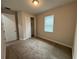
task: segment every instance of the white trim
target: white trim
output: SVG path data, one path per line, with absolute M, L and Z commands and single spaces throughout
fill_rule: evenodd
M 51 41 L 57 43 L 61 45 L 63 45 L 67 47 L 72 48 L 72 46 L 61 42 L 54 40 L 48 38 L 43 36 L 38 35 L 38 37 Z
M 27 40 L 27 38 L 22 38 L 24 39 L 19 39 L 22 40 Z
M 21 37 L 19 40 L 23 40 Z
M 26 38 L 22 39 L 24 40 L 28 39 Z
M 30 37 L 28 38 L 23 38 L 23 40 L 26 40 L 32 38 Z

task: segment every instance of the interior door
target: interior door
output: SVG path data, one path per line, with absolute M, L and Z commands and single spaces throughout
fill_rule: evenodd
M 6 44 L 5 35 L 3 27 L 2 18 L 1 19 L 1 57 L 2 59 L 6 59 Z
M 27 28 L 28 26 L 27 31 L 27 38 L 31 38 L 31 22 L 30 17 L 26 17 L 28 18 L 27 21 Z
M 14 14 L 10 14 L 2 13 L 2 18 L 4 29 L 6 38 L 6 42 L 12 41 L 17 39 L 16 30 L 15 15 Z
M 24 40 L 30 38 L 31 36 L 31 24 L 30 17 L 26 16 L 25 16 L 23 20 L 23 34 L 24 38 L 23 36 Z
M 31 17 L 31 36 L 34 37 L 34 19 L 35 18 Z

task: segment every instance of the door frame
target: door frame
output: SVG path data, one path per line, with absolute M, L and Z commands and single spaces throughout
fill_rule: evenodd
M 31 25 L 31 37 L 34 37 L 35 35 L 35 31 L 34 30 L 35 26 L 34 23 L 35 25 L 34 21 L 34 17 L 30 17 Z M 32 18 L 33 18 L 33 19 L 32 20 Z M 33 23 L 32 24 L 32 22 L 33 22 Z M 33 27 L 32 28 L 32 26 L 33 26 Z
M 34 18 L 34 37 L 38 36 L 37 35 L 37 31 L 35 30 L 37 30 L 36 25 L 36 17 L 35 16 L 31 16 L 30 19 L 31 21 L 31 18 Z

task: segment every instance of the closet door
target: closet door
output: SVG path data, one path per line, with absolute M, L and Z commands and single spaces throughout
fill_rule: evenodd
M 2 18 L 4 29 L 6 38 L 6 42 L 13 41 L 13 40 L 17 40 L 16 29 L 15 16 L 16 15 L 10 14 L 2 13 Z
M 31 36 L 31 24 L 30 17 L 26 16 L 24 16 L 23 23 L 23 36 L 24 40 L 29 39 Z
M 1 19 L 1 59 L 6 59 L 6 44 L 5 35 L 3 27 L 2 18 Z M 1 15 L 1 17 L 2 17 L 2 16 Z
M 31 38 L 31 22 L 30 17 L 27 17 L 27 30 L 26 28 L 27 34 L 27 38 Z

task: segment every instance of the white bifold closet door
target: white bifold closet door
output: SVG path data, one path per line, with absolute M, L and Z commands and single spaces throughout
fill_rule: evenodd
M 16 29 L 15 16 L 14 14 L 10 14 L 2 13 L 1 17 L 2 15 L 2 20 L 4 28 L 4 30 L 6 38 L 6 42 L 13 41 L 13 40 L 17 40 Z
M 24 16 L 23 23 L 23 36 L 24 40 L 31 38 L 31 22 L 30 17 L 26 16 Z

